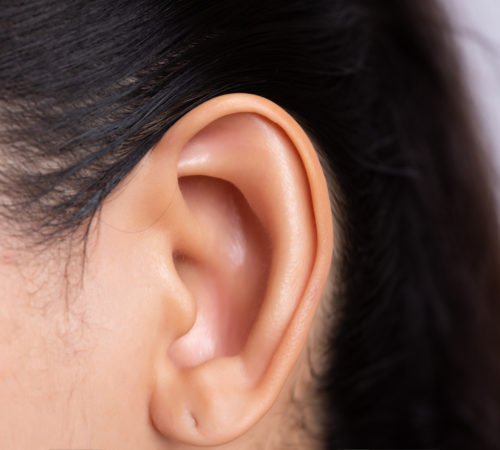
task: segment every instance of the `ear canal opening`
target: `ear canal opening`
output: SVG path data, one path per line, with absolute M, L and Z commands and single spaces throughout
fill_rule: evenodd
M 272 256 L 271 242 L 267 232 L 241 191 L 232 183 L 213 177 L 196 175 L 179 178 L 180 191 L 193 217 L 204 230 L 209 251 L 188 254 L 179 248 L 174 254 L 174 263 L 179 276 L 196 302 L 196 319 L 191 329 L 172 344 L 169 355 L 181 366 L 188 367 L 196 366 L 213 358 L 235 356 L 243 350 L 262 304 L 267 288 Z

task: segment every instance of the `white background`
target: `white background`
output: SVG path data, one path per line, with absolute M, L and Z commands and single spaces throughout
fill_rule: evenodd
M 500 206 L 500 0 L 441 0 L 450 13 L 453 22 L 454 32 L 463 54 L 466 65 L 470 90 L 476 103 L 478 118 L 487 147 L 491 153 L 497 176 L 497 196 Z

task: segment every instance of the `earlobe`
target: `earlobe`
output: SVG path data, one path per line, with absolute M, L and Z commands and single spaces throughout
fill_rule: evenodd
M 150 416 L 155 428 L 167 438 L 195 445 L 218 445 L 238 437 L 262 417 L 278 396 L 302 349 L 329 271 L 333 241 L 331 214 L 327 186 L 315 149 L 298 123 L 279 106 L 261 97 L 247 94 L 231 94 L 212 99 L 192 110 L 173 125 L 154 148 L 115 201 L 107 220 L 115 222 L 125 205 L 130 214 L 120 222 L 132 228 L 151 224 L 147 230 L 162 239 L 162 246 L 144 244 L 143 251 L 168 261 L 170 283 L 166 283 L 157 301 L 166 317 L 159 325 L 158 351 L 152 369 L 154 379 L 150 402 Z

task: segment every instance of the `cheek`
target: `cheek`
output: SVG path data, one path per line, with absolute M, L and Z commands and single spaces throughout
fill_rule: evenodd
M 127 440 L 144 443 L 150 433 L 148 407 L 152 381 L 156 336 L 154 324 L 158 322 L 158 315 L 148 288 L 134 290 L 129 287 L 139 283 L 124 283 L 127 268 L 123 261 L 134 260 L 128 255 L 120 255 L 101 246 L 104 251 L 89 258 L 82 291 L 69 302 L 69 309 L 65 308 L 61 291 L 37 291 L 38 298 L 19 289 L 23 284 L 22 277 L 12 272 L 7 279 L 0 270 L 1 298 L 0 317 L 0 448 L 89 448 L 115 448 L 123 438 L 123 432 L 127 429 Z M 120 270 L 115 269 L 114 258 L 121 258 Z M 132 276 L 142 277 L 136 266 Z M 145 272 L 149 265 L 145 262 L 142 266 Z M 108 246 L 113 244 L 113 239 L 107 239 Z
M 60 440 L 67 440 L 69 431 L 78 418 L 79 410 L 78 387 L 88 349 L 83 346 L 90 342 L 77 315 L 64 313 L 61 289 L 54 288 L 56 279 L 62 278 L 52 267 L 28 272 L 17 267 L 2 265 L 0 269 L 0 416 L 0 448 L 39 448 L 43 445 L 51 448 Z
M 79 302 L 84 305 L 87 327 L 92 336 L 92 349 L 84 362 L 85 375 L 79 388 L 80 395 L 84 398 L 84 408 L 86 412 L 86 426 L 97 438 L 98 448 L 115 448 L 123 439 L 124 430 L 131 441 L 144 442 L 150 432 L 149 411 L 149 399 L 153 384 L 154 358 L 159 352 L 158 324 L 161 317 L 161 306 L 152 286 L 140 280 L 147 280 L 150 265 L 155 263 L 144 259 L 139 265 L 135 256 L 142 253 L 137 249 L 127 247 L 126 254 L 118 254 L 120 233 L 105 233 L 95 252 L 91 253 L 86 270 L 84 287 Z

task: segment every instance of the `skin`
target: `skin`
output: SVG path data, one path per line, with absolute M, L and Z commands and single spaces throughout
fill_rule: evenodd
M 326 181 L 314 147 L 298 123 L 278 106 L 259 96 L 235 93 L 210 100 L 183 116 L 106 200 L 99 216 L 91 225 L 85 268 L 81 273 L 80 247 L 68 244 L 51 248 L 33 258 L 14 251 L 12 241 L 4 238 L 0 254 L 0 285 L 2 289 L 0 320 L 0 447 L 7 449 L 113 449 L 256 448 L 275 448 L 285 437 L 275 430 L 287 430 L 287 439 L 299 445 L 289 397 L 307 398 L 310 382 L 304 350 L 306 341 L 319 326 L 314 320 L 330 268 L 333 245 L 333 227 Z

